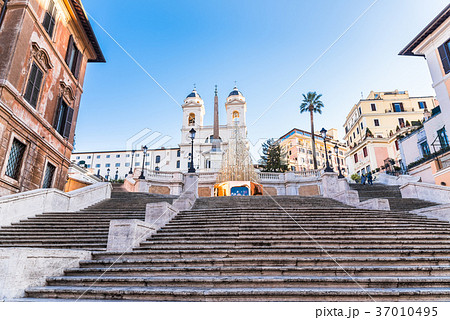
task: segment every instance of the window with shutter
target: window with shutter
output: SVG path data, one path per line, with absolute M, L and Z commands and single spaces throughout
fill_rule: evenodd
M 44 16 L 44 20 L 43 20 L 42 24 L 44 28 L 50 37 L 52 38 L 56 22 L 56 8 L 55 4 L 53 0 L 50 0 L 49 3 L 47 10 Z
M 72 57 L 73 53 L 73 50 L 74 42 L 72 34 L 71 36 L 70 34 L 69 41 L 67 49 L 65 61 L 68 66 L 70 67 L 70 61 L 74 58 Z
M 81 66 L 82 62 L 82 58 L 83 56 L 76 46 L 72 34 L 69 39 L 68 48 L 66 54 L 66 58 L 65 60 L 69 68 L 74 76 L 78 79 Z
M 55 117 L 55 121 L 53 126 L 56 130 L 57 132 L 61 134 L 64 138 L 69 139 L 70 135 L 73 118 L 74 109 L 70 108 L 64 100 L 60 98 L 59 103 Z
M 72 71 L 76 79 L 80 78 L 79 77 L 80 70 L 82 61 L 82 56 L 81 52 L 77 50 L 77 58 L 76 63 Z
M 449 40 L 438 48 L 438 50 L 441 60 L 445 75 L 446 73 L 447 75 L 450 71 L 450 40 Z
M 393 103 L 393 106 L 394 112 L 400 112 L 404 111 L 403 104 L 401 103 Z
M 420 101 L 422 102 L 418 102 L 420 110 L 421 109 L 425 109 L 427 106 L 426 107 L 426 102 L 424 101 Z
M 437 131 L 437 133 L 439 140 L 440 147 L 441 149 L 446 148 L 449 146 L 449 142 L 448 137 L 444 126 L 443 128 Z
M 26 89 L 24 97 L 32 106 L 36 108 L 38 100 L 42 82 L 43 74 L 42 70 L 33 62 L 28 80 Z
M 74 111 L 73 109 L 69 107 L 68 110 L 65 125 L 63 136 L 64 138 L 69 139 L 70 135 L 71 128 L 73 116 Z
M 60 97 L 58 104 L 58 106 L 55 118 L 54 127 L 56 130 L 57 131 L 61 134 L 63 127 L 64 120 L 66 116 L 67 110 L 67 106 L 65 102 Z

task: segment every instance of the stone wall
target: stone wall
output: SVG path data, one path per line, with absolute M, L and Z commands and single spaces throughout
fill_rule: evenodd
M 212 188 L 210 187 L 199 187 L 198 190 L 198 196 L 201 197 L 211 197 L 212 195 Z
M 169 195 L 170 193 L 170 188 L 166 186 L 156 186 L 154 185 L 149 187 L 149 193 L 162 194 Z
M 62 276 L 65 269 L 70 268 L 79 267 L 79 260 L 87 260 L 91 258 L 91 253 L 87 251 L 77 250 L 49 249 L 33 248 L 0 248 L 0 299 L 12 299 L 24 297 L 24 290 L 30 287 L 37 286 L 44 286 L 46 282 L 46 278 L 52 276 Z
M 318 185 L 306 185 L 304 186 L 300 186 L 298 189 L 298 194 L 301 196 L 313 196 L 320 195 L 320 189 Z
M 278 195 L 277 189 L 274 187 L 267 187 L 263 186 L 263 194 L 265 195 L 269 195 L 274 196 Z

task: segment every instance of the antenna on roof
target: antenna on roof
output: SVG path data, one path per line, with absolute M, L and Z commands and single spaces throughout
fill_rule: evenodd
M 363 92 L 361 90 L 361 99 L 363 99 Z

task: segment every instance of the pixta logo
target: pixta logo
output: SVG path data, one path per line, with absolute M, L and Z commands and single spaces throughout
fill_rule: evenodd
M 131 137 L 126 141 L 126 150 L 139 150 L 145 145 L 149 149 L 158 149 L 162 147 L 167 143 L 173 139 L 170 135 L 164 135 L 159 132 L 150 130 L 149 128 L 145 128 Z

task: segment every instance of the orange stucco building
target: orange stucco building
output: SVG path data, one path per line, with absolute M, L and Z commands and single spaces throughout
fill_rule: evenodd
M 81 3 L 77 0 L 0 0 L 0 164 L 0 195 L 8 194 L 40 188 L 54 187 L 62 190 L 66 181 L 70 158 L 73 147 L 74 135 L 85 76 L 86 65 L 90 62 L 106 62 Z

